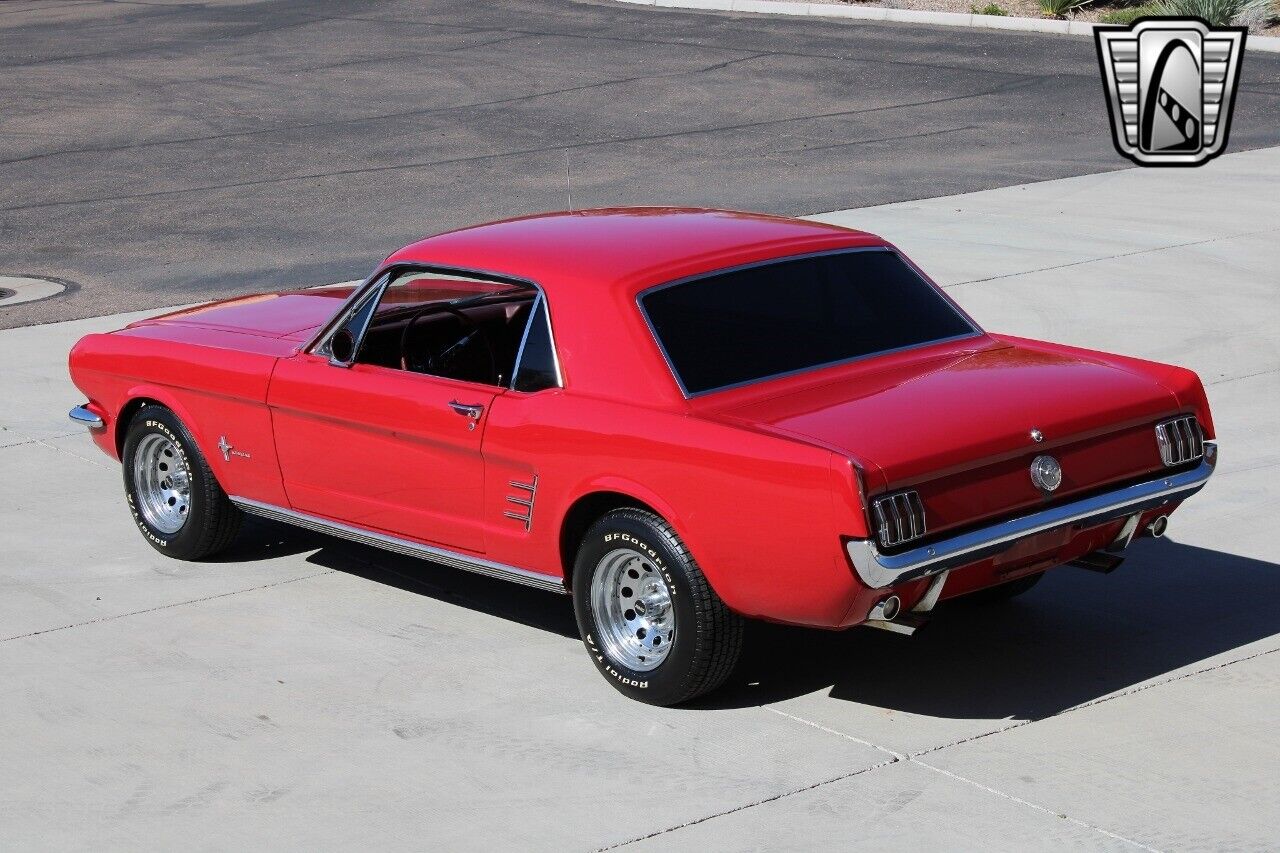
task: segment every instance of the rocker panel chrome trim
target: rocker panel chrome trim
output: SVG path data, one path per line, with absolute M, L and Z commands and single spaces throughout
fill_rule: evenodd
M 562 579 L 552 576 L 408 540 L 245 498 L 230 496 L 232 503 L 246 512 L 409 556 L 428 560 L 471 572 L 552 592 L 568 594 Z
M 873 539 L 855 539 L 847 541 L 846 550 L 861 581 L 869 587 L 879 589 L 930 576 L 1001 553 L 1021 538 L 1071 523 L 1099 524 L 1189 497 L 1203 487 L 1213 472 L 1217 461 L 1217 442 L 1205 441 L 1205 453 L 1200 465 L 1195 469 L 1120 488 L 1106 493 L 1050 508 L 896 554 L 882 554 Z

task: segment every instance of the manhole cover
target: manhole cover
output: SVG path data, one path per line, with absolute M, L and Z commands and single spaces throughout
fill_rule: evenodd
M 0 275 L 0 310 L 16 304 L 37 301 L 53 297 L 75 288 L 70 283 L 54 279 L 26 276 Z

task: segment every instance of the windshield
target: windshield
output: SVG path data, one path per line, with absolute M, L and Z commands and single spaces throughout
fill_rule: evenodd
M 898 349 L 975 334 L 979 331 L 944 297 L 891 250 L 849 251 L 773 262 L 656 288 L 641 295 L 640 304 L 685 393 L 692 395 Z

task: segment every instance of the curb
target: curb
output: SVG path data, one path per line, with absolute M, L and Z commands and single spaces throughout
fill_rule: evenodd
M 1088 22 L 886 8 L 882 7 L 865 7 L 827 3 L 785 2 L 781 0 L 616 0 L 628 4 L 707 11 L 743 12 L 917 24 L 1045 33 L 1065 35 L 1089 36 L 1099 24 Z M 1245 50 L 1280 53 L 1280 37 L 1249 36 Z

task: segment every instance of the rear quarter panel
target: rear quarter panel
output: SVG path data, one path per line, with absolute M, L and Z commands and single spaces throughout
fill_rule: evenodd
M 267 338 L 192 327 L 153 325 L 82 338 L 70 352 L 69 367 L 73 382 L 86 395 L 92 408 L 104 417 L 105 428 L 95 432 L 94 441 L 107 453 L 118 460 L 127 423 L 140 399 L 152 400 L 170 408 L 185 424 L 226 492 L 280 505 L 287 505 L 282 487 L 269 414 L 265 404 L 267 387 L 277 358 L 295 346 Z M 222 435 L 238 449 L 250 455 L 224 460 L 217 446 Z
M 579 498 L 599 491 L 618 492 L 650 506 L 674 527 L 721 598 L 731 608 L 744 615 L 805 625 L 835 626 L 841 622 L 859 588 L 841 547 L 840 534 L 860 528 L 861 519 L 845 517 L 851 500 L 840 496 L 851 488 L 848 464 L 827 450 L 670 411 L 551 390 L 532 394 L 507 393 L 494 401 L 485 432 L 487 549 L 491 558 L 555 575 L 572 568 L 562 563 L 559 534 L 567 512 Z M 536 472 L 539 485 L 531 530 L 504 516 L 512 480 L 528 482 Z

